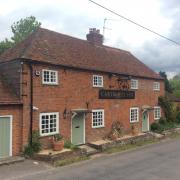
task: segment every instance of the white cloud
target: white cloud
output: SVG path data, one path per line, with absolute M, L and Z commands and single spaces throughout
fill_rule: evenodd
M 163 40 L 155 35 L 140 28 L 100 8 L 87 0 L 75 0 L 77 1 L 69 0 L 30 0 L 26 1 L 22 0 L 0 0 L 0 35 L 1 33 L 0 40 L 2 40 L 6 37 L 10 37 L 11 33 L 10 26 L 21 18 L 24 18 L 33 14 L 42 23 L 42 27 L 57 31 L 62 33 L 67 34 L 84 39 L 89 27 L 95 27 L 103 30 L 103 24 L 104 18 L 109 18 L 119 20 L 117 21 L 106 21 L 106 27 L 112 30 L 105 30 L 106 44 L 131 51 L 144 62 L 157 71 L 161 69 L 170 72 L 178 72 L 179 66 L 177 60 L 180 54 L 179 53 L 178 48 L 167 41 Z M 104 5 L 120 14 L 137 22 L 155 31 L 180 41 L 180 30 L 179 19 L 180 16 L 179 11 L 179 4 L 178 0 L 174 0 L 170 1 L 166 0 L 153 0 L 149 1 L 143 0 L 138 0 L 134 1 L 130 0 L 108 0 L 94 0 L 97 2 Z

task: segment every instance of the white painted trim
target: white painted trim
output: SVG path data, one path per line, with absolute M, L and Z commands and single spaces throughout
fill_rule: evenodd
M 59 129 L 59 112 L 50 112 L 48 113 L 40 113 L 39 116 L 39 127 L 40 135 L 41 137 L 54 135 L 59 133 L 60 132 Z M 57 125 L 56 132 L 50 133 L 44 133 L 42 134 L 41 130 L 42 132 L 41 125 L 41 117 L 44 115 L 53 115 L 56 114 L 57 118 L 57 122 L 56 123 Z
M 139 122 L 139 107 L 132 107 L 131 109 L 130 107 L 130 112 L 129 117 L 130 123 L 134 123 Z M 137 110 L 138 111 L 137 116 L 137 121 L 131 121 L 131 110 Z
M 131 79 L 131 84 L 133 80 L 134 81 L 136 82 L 136 87 L 132 87 L 132 83 L 131 85 L 131 89 L 137 90 L 139 87 L 139 83 L 138 79 Z
M 92 117 L 91 124 L 92 122 L 91 126 L 93 129 L 100 128 L 101 128 L 105 127 L 105 123 L 104 120 L 105 122 L 104 115 L 104 109 L 93 109 L 92 112 Z M 102 112 L 102 120 L 103 124 L 100 126 L 93 126 L 93 112 Z
M 161 117 L 161 107 L 159 106 L 154 106 L 154 120 L 159 120 Z M 160 109 L 160 117 L 158 118 L 155 117 L 155 109 Z
M 12 149 L 13 143 L 12 145 L 13 139 L 12 140 L 13 136 L 13 122 L 12 124 L 13 120 L 13 116 L 11 115 L 3 115 L 5 116 L 0 116 L 1 119 L 1 117 L 4 118 L 2 117 L 9 118 L 10 118 L 10 143 L 9 156 L 12 156 Z
M 84 125 L 83 132 L 84 135 L 83 140 L 84 141 L 83 144 L 85 144 L 86 143 L 85 138 L 86 137 L 85 130 L 85 118 L 86 116 L 84 112 L 83 127 Z M 77 114 L 75 116 L 71 117 L 71 144 L 72 142 L 72 123 L 73 119 Z
M 153 90 L 156 91 L 160 91 L 160 82 L 153 82 Z M 156 86 L 157 86 L 157 87 L 156 88 Z
M 144 111 L 142 114 L 143 117 L 143 113 L 147 113 L 148 117 L 148 131 L 150 130 L 150 126 L 149 125 L 150 124 L 149 121 L 149 112 L 148 111 Z M 143 119 L 143 118 L 142 117 L 142 119 Z M 143 132 L 143 131 L 142 130 L 142 132 Z
M 59 83 L 59 82 L 58 78 L 59 80 L 58 75 L 58 71 L 57 70 L 43 69 L 42 72 L 42 78 L 41 76 L 42 80 L 42 84 L 49 85 L 58 85 Z M 49 71 L 51 74 L 51 72 L 55 72 L 56 76 L 56 81 L 54 82 L 45 82 L 44 79 L 44 71 Z
M 104 84 L 103 80 L 104 82 L 103 77 L 102 75 L 93 75 L 93 80 L 92 78 L 93 83 L 93 87 L 103 87 L 104 85 Z M 100 85 L 95 85 L 94 82 L 94 78 L 96 77 L 101 77 L 102 79 L 102 84 Z

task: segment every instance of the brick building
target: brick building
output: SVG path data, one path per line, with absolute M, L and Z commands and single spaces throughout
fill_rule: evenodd
M 95 29 L 91 29 L 87 37 L 87 41 L 79 39 L 41 28 L 39 29 L 22 42 L 3 53 L 0 57 L 0 153 L 0 157 L 15 155 L 19 154 L 28 142 L 33 130 L 39 130 L 42 142 L 45 148 L 51 146 L 53 135 L 59 133 L 68 138 L 75 144 L 83 144 L 92 141 L 98 140 L 106 137 L 111 130 L 112 123 L 117 121 L 122 123 L 125 132 L 129 132 L 133 123 L 137 126 L 139 131 L 149 131 L 150 124 L 161 116 L 161 110 L 158 104 L 158 97 L 164 94 L 164 84 L 163 79 L 135 57 L 130 52 L 115 48 L 110 47 L 103 45 L 103 36 Z

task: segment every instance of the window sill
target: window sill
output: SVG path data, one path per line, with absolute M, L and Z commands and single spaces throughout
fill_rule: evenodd
M 97 127 L 91 127 L 94 129 L 104 128 L 106 126 L 99 126 Z
M 130 120 L 130 124 L 137 123 L 139 122 L 139 120 L 137 121 L 136 121 L 131 122 Z
M 44 137 L 53 136 L 59 133 L 60 132 L 53 132 L 55 133 L 47 134 L 40 134 L 40 137 Z

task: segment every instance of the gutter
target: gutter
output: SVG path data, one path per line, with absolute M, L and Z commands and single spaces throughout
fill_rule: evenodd
M 31 63 L 29 63 L 30 75 L 30 127 L 29 132 L 30 130 L 29 135 L 30 141 L 30 145 L 32 145 L 32 140 L 33 142 L 32 138 L 33 132 L 33 68 Z

